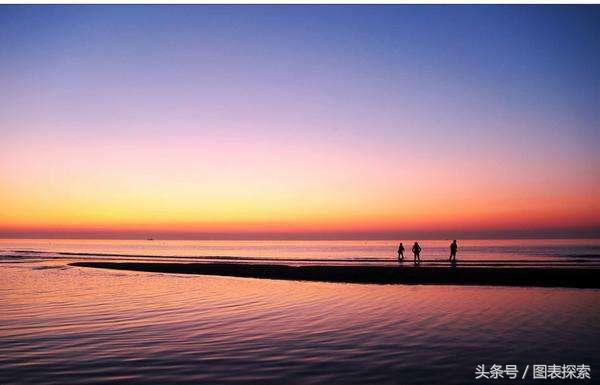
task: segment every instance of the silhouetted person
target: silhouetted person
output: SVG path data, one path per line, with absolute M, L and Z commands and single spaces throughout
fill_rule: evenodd
M 412 248 L 412 251 L 414 255 L 414 263 L 416 264 L 421 262 L 420 257 L 421 248 L 418 243 L 419 242 L 415 242 Z
M 455 241 L 454 239 L 450 246 L 450 256 L 449 261 L 453 263 L 456 263 L 457 244 L 457 243 L 456 239 Z
M 403 261 L 404 257 L 404 253 L 405 249 L 402 243 L 402 241 L 399 245 L 398 250 L 398 260 L 399 262 Z

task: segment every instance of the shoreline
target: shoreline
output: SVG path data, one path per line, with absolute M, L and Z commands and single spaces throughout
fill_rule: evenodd
M 215 263 L 166 263 L 144 262 L 72 262 L 70 266 L 147 272 L 181 274 L 212 275 L 249 278 L 342 283 L 375 284 L 408 284 L 453 285 L 506 286 L 537 287 L 600 288 L 600 269 L 580 268 L 490 267 L 485 268 L 475 267 L 439 267 L 345 266 L 328 265 L 312 266 L 299 266 L 263 264 Z

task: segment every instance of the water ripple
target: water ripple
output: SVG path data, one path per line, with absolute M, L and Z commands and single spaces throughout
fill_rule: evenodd
M 432 384 L 443 372 L 448 385 L 470 382 L 476 363 L 561 362 L 584 362 L 597 367 L 600 354 L 600 339 L 600 290 L 431 286 L 382 286 L 264 280 L 255 279 L 123 272 L 78 268 L 63 269 L 64 259 L 0 266 L 0 369 L 5 383 L 63 384 L 67 378 L 70 384 L 98 384 L 110 382 L 149 384 L 163 383 L 258 384 L 314 384 L 331 383 Z

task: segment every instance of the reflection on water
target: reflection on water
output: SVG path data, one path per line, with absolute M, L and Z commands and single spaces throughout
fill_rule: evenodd
M 54 384 L 83 384 L 125 381 L 129 383 L 282 384 L 363 384 L 368 383 L 399 384 L 472 383 L 476 364 L 586 363 L 592 365 L 592 379 L 600 361 L 600 290 L 432 286 L 381 286 L 317 283 L 126 272 L 67 267 L 67 260 L 54 259 L 0 264 L 0 371 L 3 383 Z

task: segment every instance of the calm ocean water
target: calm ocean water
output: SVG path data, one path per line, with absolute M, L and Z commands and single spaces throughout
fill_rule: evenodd
M 75 253 L 145 255 L 137 258 L 216 256 L 291 259 L 305 263 L 326 263 L 318 260 L 326 259 L 336 263 L 394 263 L 396 241 L 283 241 L 184 241 L 0 240 L 0 384 L 97 384 L 111 382 L 149 384 L 172 383 L 207 384 L 473 384 L 476 364 L 517 364 L 521 370 L 528 364 L 589 364 L 593 380 L 581 383 L 598 383 L 600 363 L 600 290 L 400 285 L 368 285 L 301 282 L 115 271 L 69 267 L 71 260 L 125 257 L 57 254 L 61 252 Z M 470 260 L 594 260 L 600 253 L 599 240 L 460 241 L 459 258 Z M 422 241 L 425 259 L 445 258 L 448 241 Z M 511 383 L 546 383 L 539 380 L 507 380 Z
M 70 253 L 69 257 L 82 259 L 110 257 L 110 259 L 142 259 L 146 260 L 150 257 L 165 259 L 179 258 L 204 260 L 265 261 L 275 262 L 279 261 L 300 263 L 364 263 L 387 264 L 396 262 L 396 252 L 399 240 L 345 241 L 254 241 L 134 240 L 57 240 L 35 239 L 0 239 L 0 256 L 16 255 L 23 257 L 63 258 L 65 253 Z M 517 239 L 513 240 L 459 240 L 459 259 L 465 261 L 531 261 L 572 262 L 577 261 L 600 262 L 600 239 Z M 422 248 L 422 259 L 431 261 L 448 259 L 450 240 L 424 240 L 419 242 Z M 410 250 L 414 240 L 403 240 L 407 256 L 410 260 Z

